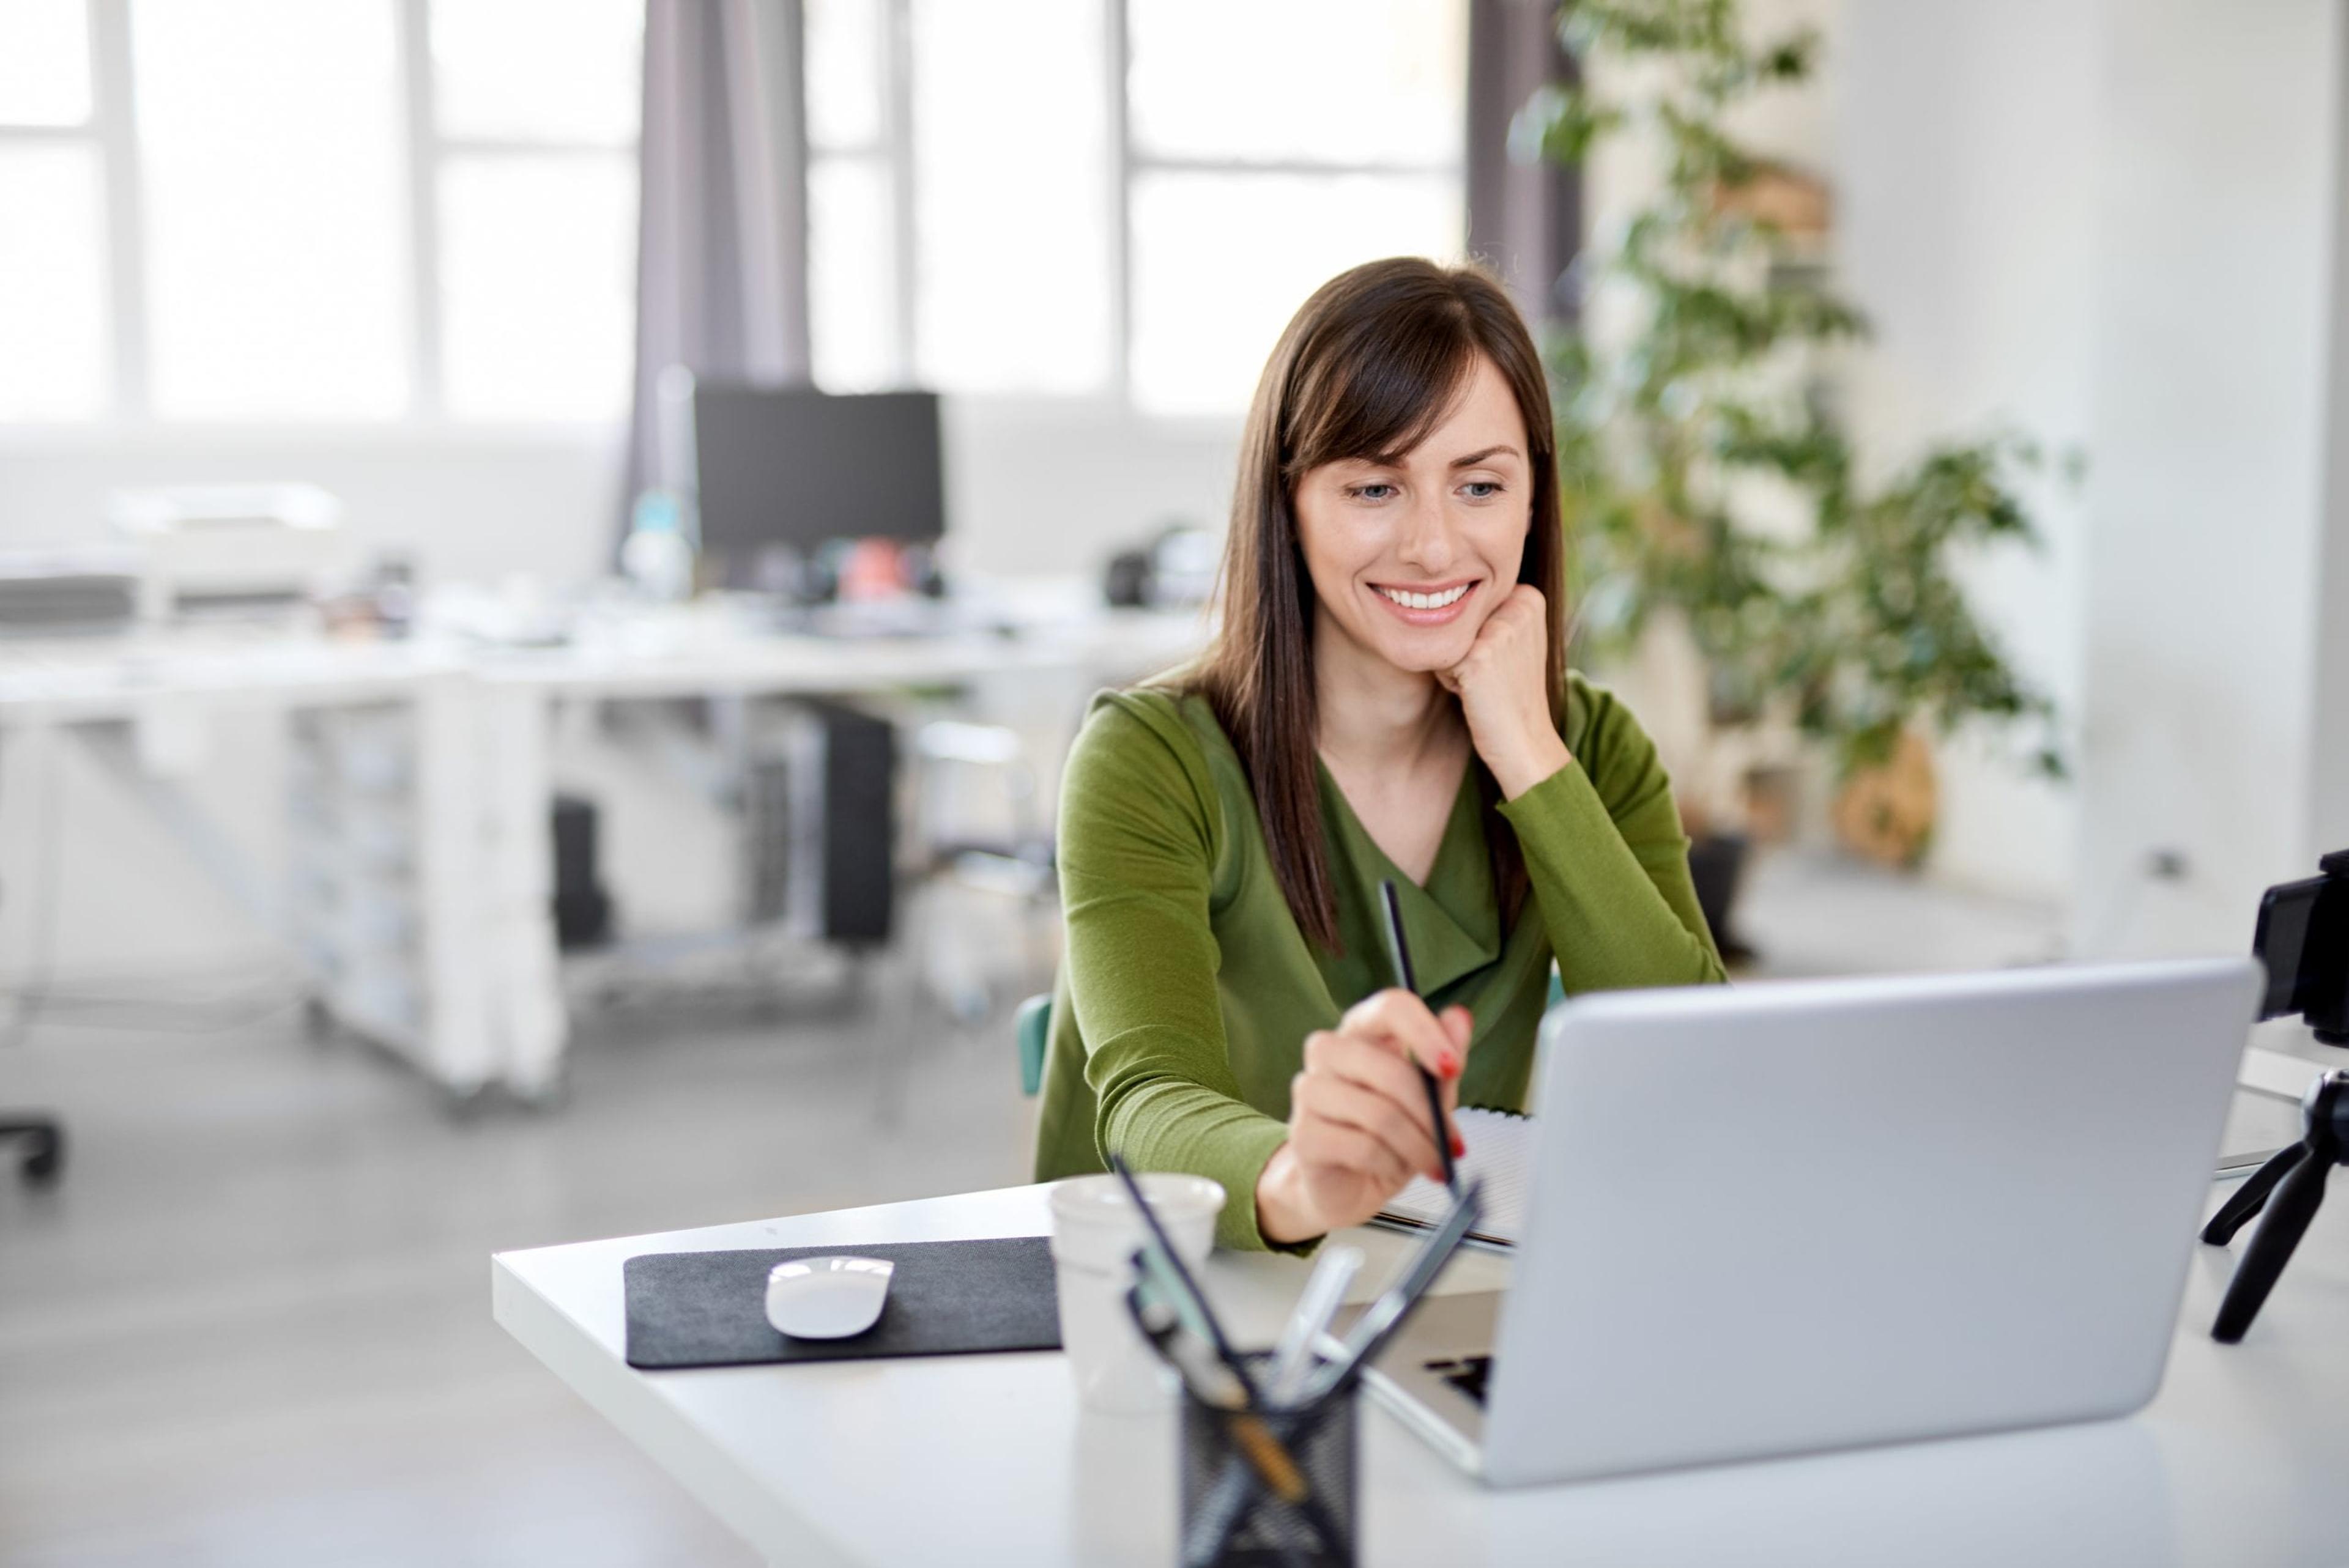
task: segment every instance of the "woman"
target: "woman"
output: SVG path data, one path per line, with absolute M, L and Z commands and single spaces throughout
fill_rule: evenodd
M 1372 1216 L 1417 1173 L 1438 1172 L 1437 1138 L 1414 1062 L 1438 1074 L 1446 1105 L 1523 1109 L 1553 954 L 1567 992 L 1720 981 L 1723 971 L 1695 901 L 1669 781 L 1630 713 L 1564 667 L 1563 552 L 1551 415 L 1540 360 L 1514 306 L 1482 272 L 1398 258 L 1359 266 L 1322 286 L 1290 322 L 1263 373 L 1246 428 L 1222 579 L 1221 632 L 1202 660 L 1156 684 L 1096 698 L 1064 774 L 1059 849 L 1068 949 L 1053 1019 L 1037 1161 L 1040 1180 L 1101 1169 L 1109 1150 L 1140 1168 L 1197 1171 L 1228 1191 L 1217 1241 L 1237 1249 L 1299 1244 Z M 1377 890 L 1396 882 L 1421 995 L 1391 988 Z

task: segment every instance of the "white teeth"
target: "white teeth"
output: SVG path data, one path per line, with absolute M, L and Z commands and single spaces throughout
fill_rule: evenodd
M 1458 601 L 1468 590 L 1470 584 L 1462 584 L 1439 593 L 1430 594 L 1387 589 L 1380 590 L 1391 600 L 1407 608 L 1430 609 L 1445 607 Z

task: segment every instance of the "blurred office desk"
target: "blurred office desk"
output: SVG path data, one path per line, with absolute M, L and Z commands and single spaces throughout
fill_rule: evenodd
M 2218 1346 L 2206 1332 L 2236 1253 L 2197 1246 L 2164 1388 L 2149 1408 L 2130 1419 L 1550 1488 L 1494 1492 L 1464 1478 L 1373 1404 L 1363 1413 L 1361 1536 L 1366 1563 L 1773 1564 L 1794 1568 L 1909 1564 L 2253 1568 L 2349 1562 L 2340 1501 L 2349 1423 L 2349 1194 L 2323 1212 L 2244 1345 Z M 967 1238 L 1048 1232 L 1042 1186 L 502 1253 L 492 1259 L 492 1311 L 503 1326 L 773 1563 L 1166 1564 L 1175 1561 L 1174 1417 L 1081 1417 L 1061 1357 L 1047 1353 L 636 1373 L 624 1363 L 622 1260 L 647 1252 Z M 1268 1345 L 1307 1268 L 1299 1259 L 1216 1253 L 1208 1286 L 1243 1336 Z M 1477 1253 L 1453 1267 L 1442 1289 L 1485 1289 L 1506 1279 L 1506 1261 Z M 1367 1230 L 1350 1236 L 1373 1253 L 1362 1295 L 1381 1280 L 1403 1238 Z M 1836 1233 L 1825 1223 L 1787 1243 L 1831 1251 Z M 1723 1281 L 1720 1311 L 1740 1311 L 1735 1281 Z
M 1104 610 L 1064 594 L 1005 604 L 999 614 L 901 635 L 831 636 L 770 631 L 720 606 L 584 614 L 562 644 L 535 647 L 440 634 L 406 643 L 351 644 L 289 634 L 143 634 L 119 639 L 0 644 L 0 744 L 50 746 L 69 736 L 125 783 L 263 926 L 284 936 L 302 964 L 316 1003 L 328 1016 L 396 1050 L 455 1099 L 495 1084 L 533 1098 L 554 1087 L 570 1031 L 553 926 L 552 730 L 566 705 L 706 697 L 856 696 L 1047 674 L 1101 684 L 1128 681 L 1179 660 L 1202 639 L 1198 614 Z M 206 766 L 208 718 L 254 709 L 281 716 L 289 727 L 294 876 L 288 888 L 265 856 L 219 830 L 179 785 Z

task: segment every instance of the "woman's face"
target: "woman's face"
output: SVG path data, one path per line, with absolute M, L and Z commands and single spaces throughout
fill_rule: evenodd
M 1508 384 L 1490 360 L 1480 356 L 1450 409 L 1420 444 L 1391 463 L 1348 458 L 1312 469 L 1299 480 L 1294 500 L 1302 555 L 1317 595 L 1316 640 L 1321 648 L 1334 636 L 1404 671 L 1433 672 L 1453 667 L 1466 656 L 1484 621 L 1516 585 L 1529 528 L 1532 479 L 1525 422 Z

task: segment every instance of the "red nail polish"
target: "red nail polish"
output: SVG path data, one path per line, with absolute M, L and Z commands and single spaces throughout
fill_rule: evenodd
M 1462 1060 L 1456 1053 L 1446 1052 L 1441 1060 L 1441 1070 L 1446 1078 L 1458 1077 L 1463 1068 Z
M 1464 1140 L 1455 1132 L 1452 1139 L 1452 1145 L 1453 1152 L 1455 1158 L 1464 1155 L 1465 1151 Z

